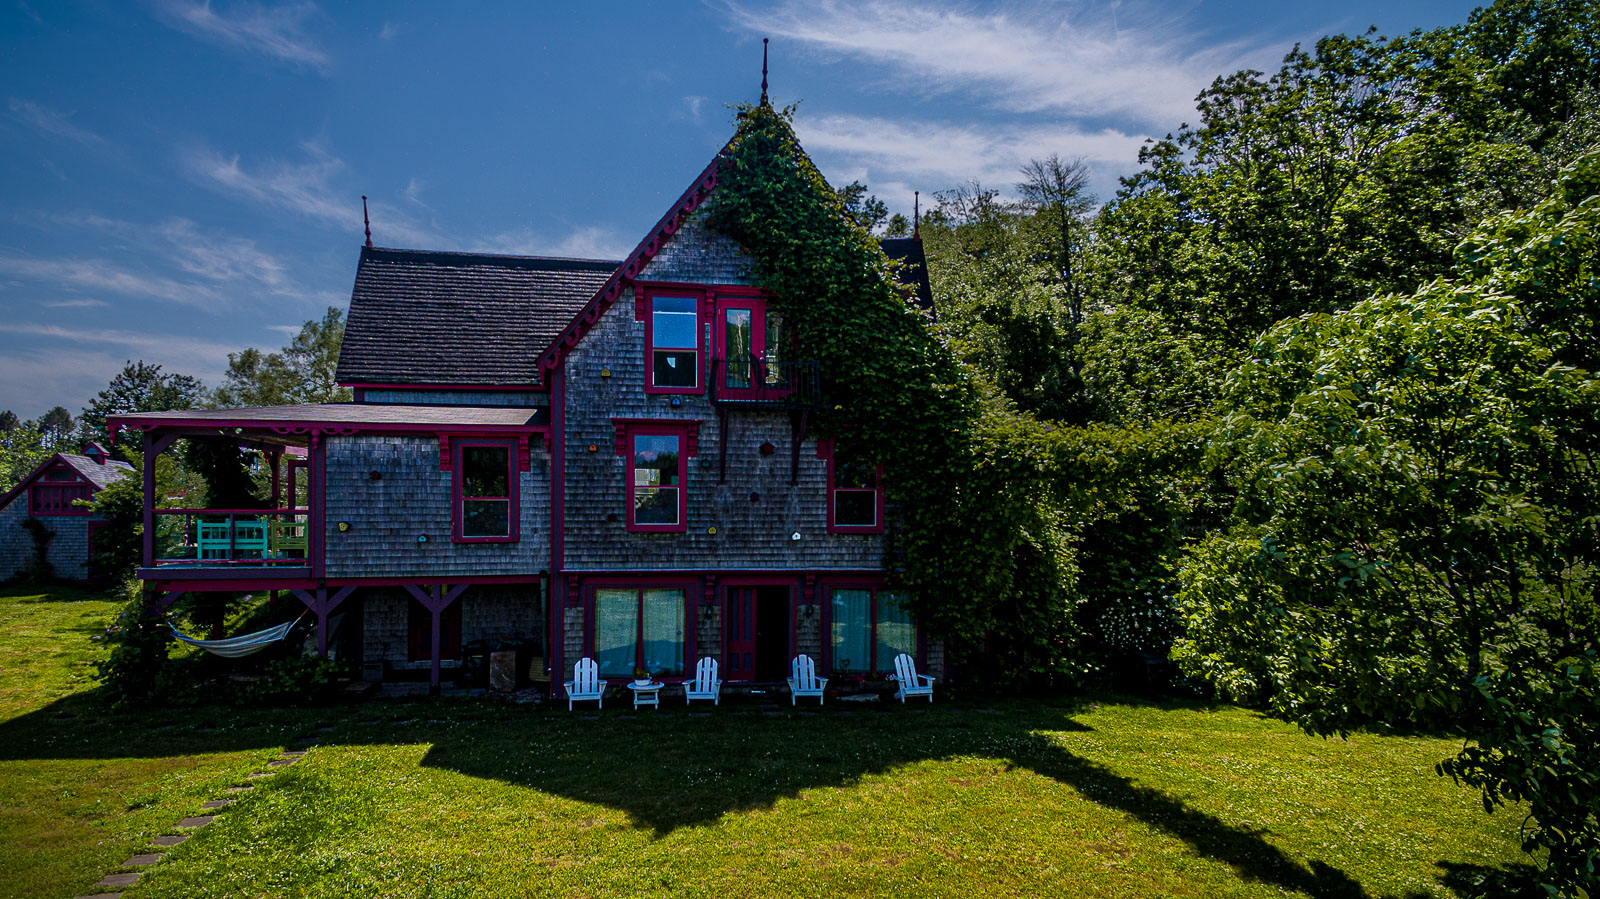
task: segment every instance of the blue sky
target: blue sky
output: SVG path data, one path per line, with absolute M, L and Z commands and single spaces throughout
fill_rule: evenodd
M 1192 117 L 1192 97 L 1216 75 L 1244 67 L 1271 68 L 1295 42 L 1375 25 L 1386 34 L 1465 21 L 1474 3 L 1356 0 L 1336 5 L 1265 2 L 1038 2 L 995 5 L 924 2 L 357 4 L 150 0 L 141 3 L 26 0 L 0 9 L 0 405 L 28 419 L 59 403 L 74 413 L 130 358 L 217 382 L 231 350 L 276 347 L 328 305 L 346 305 L 361 241 L 361 194 L 371 196 L 374 241 L 380 246 L 611 258 L 625 254 L 732 132 L 729 105 L 758 96 L 761 36 L 772 37 L 771 94 L 777 104 L 800 102 L 796 128 L 830 181 L 863 180 L 894 209 L 910 213 L 912 190 L 928 195 L 971 178 L 1009 190 L 1021 162 L 1050 153 L 1087 158 L 1102 198 L 1135 168 L 1138 145 Z

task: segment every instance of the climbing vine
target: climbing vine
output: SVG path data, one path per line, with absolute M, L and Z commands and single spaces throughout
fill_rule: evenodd
M 914 614 L 932 636 L 945 639 L 956 658 L 974 660 L 985 646 L 997 672 L 1063 678 L 1076 674 L 1071 604 L 1070 555 L 1042 487 L 1046 482 L 1036 424 L 1026 421 L 969 375 L 936 336 L 921 312 L 907 304 L 876 239 L 855 223 L 801 147 L 791 127 L 792 109 L 778 110 L 764 104 L 740 108 L 738 129 L 721 157 L 717 189 L 707 211 L 707 225 L 737 241 L 755 263 L 754 277 L 793 329 L 801 355 L 820 362 L 821 398 L 812 426 L 835 440 L 836 452 L 846 460 L 882 464 L 891 517 L 886 566 L 892 584 L 908 590 Z

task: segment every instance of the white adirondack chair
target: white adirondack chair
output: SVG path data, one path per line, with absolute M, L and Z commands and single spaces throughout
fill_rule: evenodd
M 597 702 L 597 708 L 603 708 L 603 696 L 606 686 L 605 682 L 599 678 L 597 664 L 594 659 L 586 657 L 581 659 L 574 665 L 574 680 L 563 683 L 569 702 L 569 711 L 573 710 L 573 701 L 585 701 L 592 700 Z
M 697 662 L 695 680 L 684 684 L 686 705 L 697 699 L 709 699 L 716 705 L 720 705 L 720 690 L 722 683 L 718 676 L 718 663 L 713 657 L 703 657 Z
M 895 661 L 897 688 L 896 697 L 904 704 L 908 696 L 926 696 L 931 704 L 933 700 L 933 685 L 935 680 L 933 676 L 917 674 L 915 663 L 911 656 L 902 653 L 897 656 Z
M 791 696 L 791 704 L 796 706 L 798 697 L 816 697 L 819 701 L 819 705 L 825 703 L 824 692 L 828 679 L 817 677 L 814 662 L 808 655 L 802 654 L 792 659 L 792 674 L 787 680 Z

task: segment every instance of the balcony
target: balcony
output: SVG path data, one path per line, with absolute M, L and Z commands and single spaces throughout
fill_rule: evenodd
M 710 399 L 712 403 L 723 406 L 793 410 L 811 408 L 817 404 L 820 394 L 819 366 L 816 360 L 790 361 L 769 361 L 753 357 L 730 359 L 712 359 Z
M 140 578 L 151 579 L 210 577 L 219 579 L 309 577 L 310 571 L 308 531 L 311 522 L 308 508 L 259 510 L 174 508 L 154 510 L 155 522 L 153 567 L 139 570 Z

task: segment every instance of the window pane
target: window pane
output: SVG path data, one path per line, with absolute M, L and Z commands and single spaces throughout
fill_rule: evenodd
M 509 536 L 509 500 L 501 499 L 464 499 L 462 503 L 462 536 L 467 537 L 502 537 Z
M 861 488 L 870 489 L 876 487 L 876 467 L 862 463 L 838 460 L 834 464 L 834 487 L 839 488 Z
M 677 488 L 650 488 L 640 487 L 635 489 L 634 498 L 634 523 L 639 524 L 678 524 L 679 500 Z
M 644 665 L 652 675 L 678 675 L 684 672 L 684 621 L 685 591 L 681 589 L 648 589 L 643 592 L 643 637 Z
M 834 526 L 855 526 L 870 527 L 876 525 L 877 497 L 875 490 L 835 490 L 833 494 L 835 503 L 834 516 Z
M 917 654 L 917 638 L 915 625 L 909 614 L 903 607 L 903 594 L 880 592 L 878 600 L 876 631 L 876 646 L 877 670 L 893 674 L 895 657 L 903 653 L 915 658 Z
M 595 624 L 594 655 L 601 677 L 630 677 L 636 662 L 638 612 L 638 593 L 633 590 L 600 589 L 595 592 Z
M 770 386 L 782 386 L 785 376 L 780 363 L 784 360 L 787 343 L 787 336 L 782 314 L 768 309 L 765 315 L 765 329 L 764 360 L 767 364 L 765 382 Z
M 831 622 L 831 657 L 833 670 L 843 672 L 863 672 L 869 667 L 871 591 L 858 589 L 835 589 L 832 595 Z
M 694 299 L 689 297 L 655 297 L 652 301 L 652 331 L 654 348 L 695 348 L 699 345 L 696 339 L 697 319 Z
M 672 387 L 695 388 L 698 382 L 696 367 L 698 354 L 693 351 L 656 350 L 653 354 L 652 369 L 652 385 L 659 387 Z
M 751 385 L 752 333 L 752 311 L 748 309 L 733 308 L 725 311 L 725 334 L 724 347 L 726 358 L 726 386 L 733 388 L 747 388 Z
M 634 439 L 634 454 L 635 484 L 641 486 L 674 486 L 678 484 L 679 474 L 679 437 L 675 435 L 636 435 Z
M 509 448 L 502 446 L 466 446 L 462 452 L 462 495 L 470 497 L 509 497 Z

